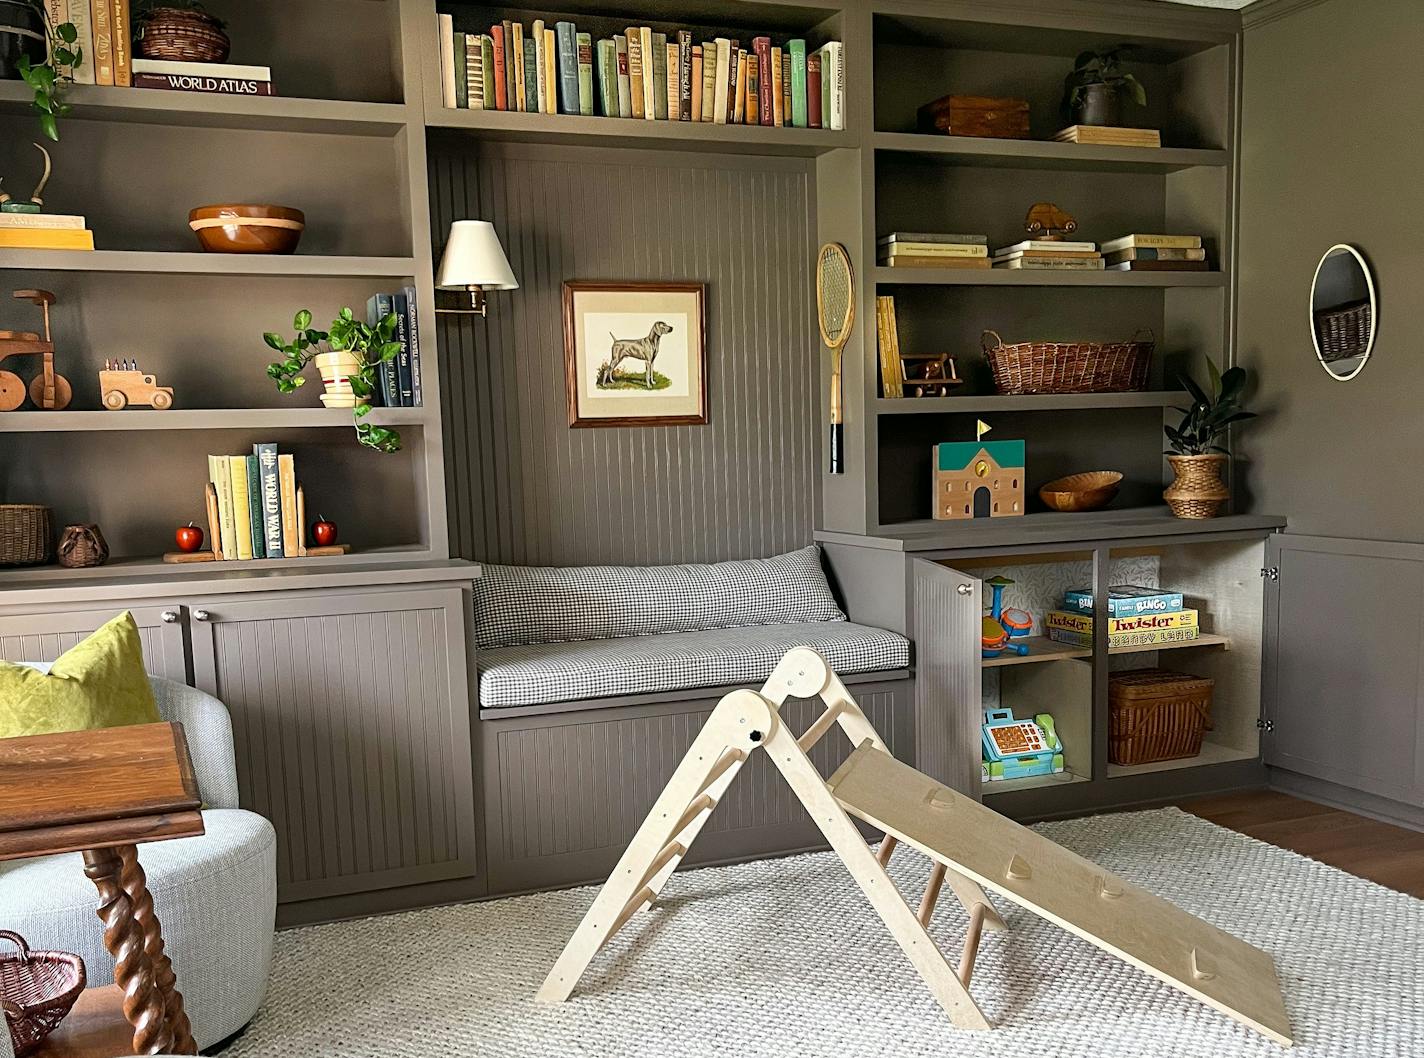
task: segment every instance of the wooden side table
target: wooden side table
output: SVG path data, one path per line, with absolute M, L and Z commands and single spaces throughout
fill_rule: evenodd
M 164 723 L 0 740 L 0 861 L 80 851 L 85 873 L 96 886 L 105 947 L 116 959 L 115 987 L 87 990 L 66 1021 L 37 1054 L 78 1058 L 92 1054 L 113 1058 L 113 1045 L 120 1031 L 131 1038 L 132 1054 L 196 1053 L 196 1046 L 135 846 L 141 843 L 203 834 L 201 801 L 181 725 Z

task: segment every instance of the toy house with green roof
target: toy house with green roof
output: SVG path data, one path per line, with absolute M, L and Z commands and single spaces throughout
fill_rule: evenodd
M 980 518 L 1019 516 L 1024 515 L 1025 441 L 971 441 L 970 442 L 948 442 L 935 445 L 933 451 L 933 517 L 937 520 L 960 520 Z

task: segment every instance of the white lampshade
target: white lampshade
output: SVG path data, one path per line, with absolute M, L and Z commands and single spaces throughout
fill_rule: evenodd
M 442 289 L 456 289 L 513 290 L 519 287 L 491 222 L 478 220 L 460 220 L 452 224 L 436 278 L 436 286 Z

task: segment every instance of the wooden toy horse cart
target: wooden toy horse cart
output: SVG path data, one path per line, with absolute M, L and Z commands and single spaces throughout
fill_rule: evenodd
M 54 294 L 45 290 L 16 290 L 12 296 L 18 300 L 28 301 L 42 308 L 44 324 L 44 338 L 34 332 L 0 330 L 0 363 L 10 357 L 39 354 L 43 357 L 42 368 L 27 388 L 19 376 L 8 370 L 0 370 L 0 411 L 13 411 L 22 405 L 27 394 L 36 406 L 43 410 L 63 410 L 73 398 L 70 383 L 54 370 L 54 347 L 50 328 L 49 307 L 56 299 Z

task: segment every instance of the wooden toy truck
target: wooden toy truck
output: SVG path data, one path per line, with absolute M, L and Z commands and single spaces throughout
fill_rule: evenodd
M 107 367 L 98 373 L 103 406 L 108 410 L 119 411 L 130 405 L 146 405 L 158 410 L 167 410 L 173 406 L 174 388 L 157 386 L 155 376 L 138 370 L 131 360 L 118 363 L 129 365 L 121 369 Z

